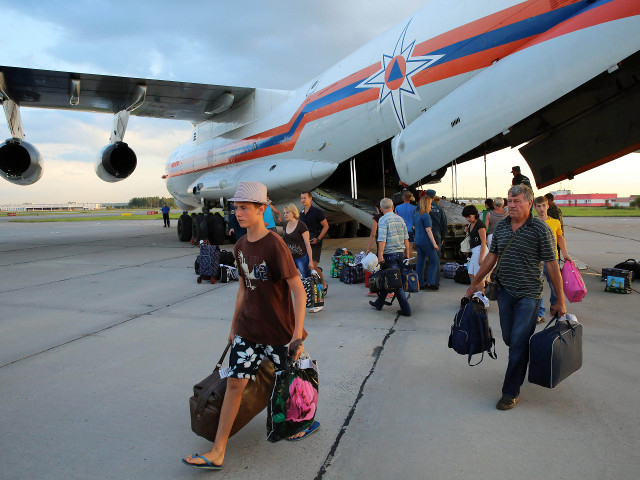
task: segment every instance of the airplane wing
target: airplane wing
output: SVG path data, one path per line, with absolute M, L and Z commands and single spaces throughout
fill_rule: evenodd
M 19 106 L 107 113 L 114 114 L 123 110 L 129 110 L 132 115 L 147 117 L 186 120 L 194 124 L 213 118 L 216 114 L 226 110 L 252 93 L 256 89 L 250 88 L 156 80 L 148 79 L 22 68 L 6 66 L 0 66 L 0 81 L 4 76 L 4 85 L 0 84 L 7 95 Z

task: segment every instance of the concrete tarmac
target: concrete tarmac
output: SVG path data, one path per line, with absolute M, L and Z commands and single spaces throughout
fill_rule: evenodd
M 230 440 L 222 473 L 199 472 L 180 463 L 180 457 L 210 449 L 210 443 L 190 432 L 188 401 L 194 384 L 210 373 L 226 342 L 238 284 L 198 284 L 192 267 L 198 249 L 178 241 L 175 228 L 165 229 L 158 220 L 28 224 L 0 222 L 0 479 L 175 479 L 220 476 L 232 479 L 511 479 L 636 479 L 640 470 L 640 334 L 638 282 L 629 296 L 605 293 L 599 270 L 629 258 L 639 258 L 640 218 L 566 218 L 565 222 L 569 253 L 589 267 L 582 273 L 589 291 L 583 302 L 568 305 L 584 327 L 584 367 L 552 390 L 525 382 L 517 408 L 504 412 L 495 410 L 507 362 L 507 348 L 502 341 L 495 303 L 488 308 L 499 357 L 469 368 L 466 358 L 446 348 L 450 325 L 466 287 L 442 278 L 440 291 L 410 294 L 413 317 L 397 317 L 395 305 L 378 312 L 369 307 L 364 285 L 346 285 L 330 278 L 326 307 L 320 314 L 307 314 L 305 326 L 309 333 L 305 346 L 320 367 L 319 432 L 301 442 L 267 443 L 264 412 Z M 356 252 L 366 246 L 366 239 L 326 240 L 321 264 L 328 274 L 331 253 L 340 246 Z

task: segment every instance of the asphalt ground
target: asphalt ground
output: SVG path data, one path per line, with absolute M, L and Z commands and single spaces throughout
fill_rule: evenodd
M 331 278 L 324 311 L 307 315 L 305 326 L 309 333 L 305 346 L 320 367 L 319 432 L 300 442 L 267 443 L 264 412 L 230 440 L 222 473 L 201 472 L 182 465 L 180 457 L 210 449 L 210 443 L 190 432 L 188 401 L 193 385 L 207 375 L 225 346 L 238 284 L 197 284 L 193 268 L 197 248 L 177 241 L 175 228 L 163 229 L 160 222 L 126 221 L 37 224 L 0 224 L 0 479 L 173 479 L 221 476 L 232 479 L 505 479 L 509 478 L 582 479 L 637 479 L 640 468 L 640 357 L 639 282 L 630 296 L 606 293 L 599 277 L 600 269 L 639 255 L 640 218 L 569 218 L 565 220 L 569 253 L 589 267 L 582 272 L 589 291 L 583 302 L 568 305 L 584 327 L 584 367 L 552 390 L 525 382 L 517 408 L 506 412 L 495 410 L 507 362 L 507 349 L 501 339 L 496 304 L 489 307 L 490 322 L 496 339 L 498 360 L 486 357 L 479 366 L 469 367 L 465 358 L 446 348 L 451 322 L 466 287 L 443 278 L 440 291 L 410 294 L 413 317 L 397 317 L 395 305 L 378 312 L 371 308 L 363 285 L 345 285 Z M 360 251 L 367 239 L 326 240 L 321 263 L 327 273 L 331 254 L 338 246 Z

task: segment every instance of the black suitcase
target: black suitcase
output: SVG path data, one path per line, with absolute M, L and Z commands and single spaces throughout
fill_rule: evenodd
M 529 354 L 529 369 L 528 378 L 529 382 L 548 388 L 554 388 L 563 380 L 582 367 L 582 325 L 576 321 L 560 320 L 555 316 L 543 330 L 533 335 L 529 342 L 530 349 Z

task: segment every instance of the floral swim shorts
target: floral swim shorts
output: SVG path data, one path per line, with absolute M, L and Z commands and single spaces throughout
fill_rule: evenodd
M 288 353 L 288 349 L 287 345 L 270 345 L 258 344 L 236 335 L 232 345 L 229 362 L 229 377 L 232 378 L 255 380 L 259 366 L 266 355 L 274 364 L 276 372 L 284 369 Z

